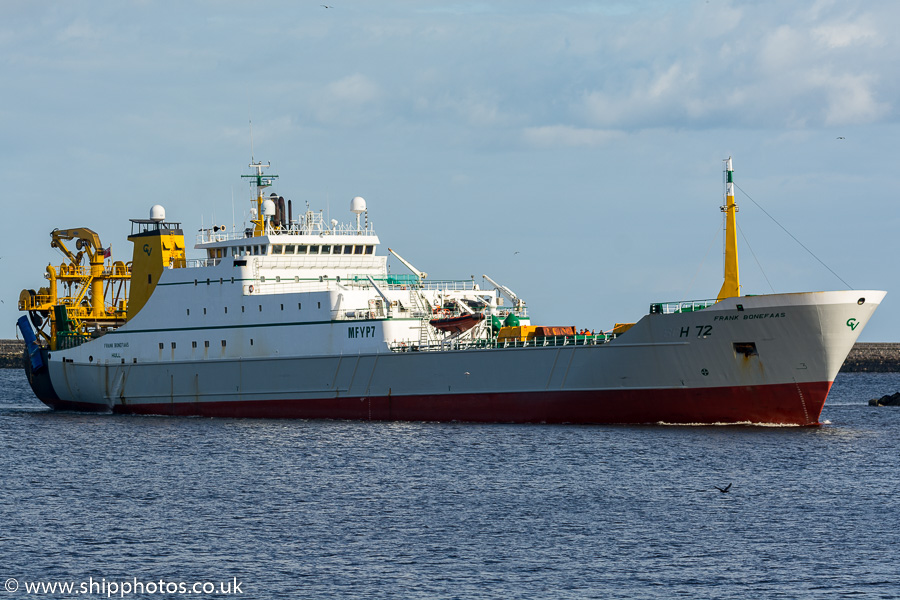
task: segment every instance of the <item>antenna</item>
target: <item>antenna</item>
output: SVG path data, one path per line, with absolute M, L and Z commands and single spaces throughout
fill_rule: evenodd
M 253 137 L 252 134 L 252 119 L 248 119 L 249 123 L 250 134 L 251 156 L 251 163 L 255 162 L 254 161 Z

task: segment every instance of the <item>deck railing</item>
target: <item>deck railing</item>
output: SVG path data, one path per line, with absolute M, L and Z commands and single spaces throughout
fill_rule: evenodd
M 615 334 L 599 334 L 595 335 L 558 336 L 538 337 L 527 340 L 499 340 L 491 339 L 457 340 L 427 344 L 421 344 L 416 341 L 397 341 L 387 344 L 392 352 L 423 352 L 457 350 L 484 349 L 527 348 L 574 346 L 595 346 L 607 343 L 615 338 Z
M 713 299 L 706 299 L 704 300 L 691 300 L 672 302 L 655 303 L 650 305 L 649 314 L 671 314 L 691 312 L 695 312 L 707 308 L 716 304 L 717 300 Z

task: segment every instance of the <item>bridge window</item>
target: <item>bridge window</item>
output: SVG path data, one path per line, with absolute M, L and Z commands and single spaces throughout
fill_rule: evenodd
M 309 247 L 309 253 L 312 254 L 319 254 L 320 248 L 320 246 L 316 245 L 314 245 Z
M 369 255 L 373 254 L 374 250 L 374 246 L 372 245 L 368 245 L 366 246 L 365 247 L 365 254 L 368 255 Z
M 337 255 L 342 253 L 342 246 L 338 245 L 334 245 L 336 246 L 333 246 L 333 254 Z
M 296 247 L 292 245 L 288 245 L 286 246 L 285 247 L 285 254 L 295 254 L 295 249 Z
M 275 255 L 279 255 L 283 254 L 283 245 L 273 245 L 272 248 L 272 254 Z
M 357 245 L 355 246 L 354 247 L 354 254 L 356 254 L 358 255 L 363 253 L 363 246 Z
M 352 246 L 348 245 L 347 245 L 345 246 L 344 247 L 343 254 L 348 255 L 352 253 Z
M 322 246 L 321 247 L 321 254 L 330 254 L 331 252 L 331 246 L 329 245 L 324 245 Z

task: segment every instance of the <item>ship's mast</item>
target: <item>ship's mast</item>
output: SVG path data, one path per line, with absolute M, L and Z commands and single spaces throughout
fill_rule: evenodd
M 242 178 L 256 178 L 256 196 L 255 200 L 256 208 L 256 219 L 250 219 L 254 226 L 253 236 L 260 236 L 265 234 L 265 220 L 262 211 L 262 205 L 264 201 L 263 190 L 272 185 L 273 179 L 278 177 L 278 175 L 269 175 L 263 176 L 263 168 L 270 168 L 270 163 L 264 164 L 260 162 L 251 162 L 249 167 L 256 170 L 256 175 L 241 175 Z
M 717 302 L 726 298 L 740 296 L 740 284 L 737 241 L 736 213 L 738 209 L 734 197 L 732 158 L 725 159 L 725 190 L 726 204 L 720 208 L 725 214 L 725 248 L 724 271 L 724 282 L 718 295 Z

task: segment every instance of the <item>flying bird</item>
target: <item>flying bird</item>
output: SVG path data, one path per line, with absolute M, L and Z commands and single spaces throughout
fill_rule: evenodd
M 725 488 L 721 488 L 717 486 L 713 486 L 714 488 L 718 490 L 722 493 L 728 493 L 731 487 L 732 487 L 732 483 L 729 483 Z
M 841 136 L 840 136 L 835 139 L 842 140 L 846 139 L 845 137 Z
M 321 4 L 323 5 L 319 5 L 321 6 L 327 9 L 329 9 L 333 7 L 329 5 L 327 5 Z

